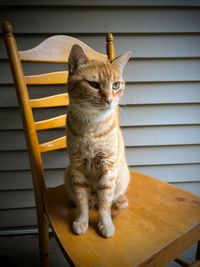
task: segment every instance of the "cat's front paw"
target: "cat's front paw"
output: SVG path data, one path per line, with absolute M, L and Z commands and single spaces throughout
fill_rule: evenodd
M 115 228 L 114 224 L 104 224 L 101 222 L 98 223 L 99 230 L 102 236 L 106 237 L 107 238 L 113 236 L 115 232 Z
M 78 235 L 80 235 L 86 232 L 88 228 L 88 224 L 87 222 L 83 222 L 76 220 L 73 222 L 73 228 L 74 232 Z

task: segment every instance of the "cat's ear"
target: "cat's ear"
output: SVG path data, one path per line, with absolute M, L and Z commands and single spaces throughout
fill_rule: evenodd
M 112 64 L 115 65 L 116 65 L 117 68 L 122 72 L 123 72 L 125 66 L 130 58 L 132 54 L 132 52 L 128 51 L 130 52 L 127 52 L 118 57 L 113 60 Z
M 72 49 L 71 49 L 68 61 L 69 71 L 71 73 L 73 73 L 77 70 L 75 69 L 81 68 L 89 61 L 88 57 L 86 55 L 80 45 L 74 44 L 76 45 L 73 45 Z

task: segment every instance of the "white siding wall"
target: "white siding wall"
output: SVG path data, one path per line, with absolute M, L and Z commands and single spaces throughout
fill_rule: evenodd
M 174 183 L 187 190 L 200 194 L 200 65 L 200 1 L 122 1 L 97 1 L 78 1 L 51 0 L 45 1 L 34 0 L 30 5 L 28 1 L 7 1 L 0 1 L 0 13 L 1 23 L 5 18 L 12 23 L 16 34 L 18 45 L 20 50 L 31 48 L 49 36 L 56 34 L 63 34 L 75 36 L 85 42 L 94 49 L 105 52 L 105 34 L 110 31 L 114 33 L 117 55 L 128 50 L 133 51 L 133 57 L 126 68 L 125 75 L 127 82 L 127 90 L 122 100 L 121 123 L 126 145 L 127 157 L 130 167 L 168 182 Z M 10 227 L 28 227 L 36 225 L 35 208 L 31 178 L 23 131 L 11 73 L 1 33 L 0 38 L 0 180 L 0 229 L 6 229 Z M 48 186 L 52 186 L 63 182 L 63 171 L 67 163 L 67 156 L 65 151 L 58 151 L 44 155 Z M 67 67 L 63 64 L 24 63 L 25 73 L 36 73 L 57 70 L 62 70 Z M 65 86 L 32 86 L 29 91 L 32 97 L 49 95 L 55 92 L 65 92 Z M 56 108 L 52 111 L 46 108 L 43 114 L 40 109 L 34 113 L 37 119 L 50 117 L 65 110 L 61 108 Z M 40 140 L 48 140 L 52 137 L 57 137 L 63 134 L 63 129 L 48 131 L 47 137 L 41 131 Z

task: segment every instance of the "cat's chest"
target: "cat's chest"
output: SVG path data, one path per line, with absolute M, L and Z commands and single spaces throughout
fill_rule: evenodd
M 84 169 L 85 175 L 91 183 L 92 186 L 95 186 L 95 181 L 98 182 L 100 174 L 101 174 L 101 170 L 96 166 L 95 157 L 90 157 L 90 156 L 84 159 Z

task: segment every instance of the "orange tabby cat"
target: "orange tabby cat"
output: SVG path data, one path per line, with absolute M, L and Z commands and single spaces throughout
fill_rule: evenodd
M 98 226 L 101 234 L 105 237 L 109 237 L 114 234 L 115 228 L 111 216 L 111 211 L 112 205 L 122 208 L 128 207 L 128 202 L 124 194 L 127 188 L 129 181 L 129 173 L 124 153 L 124 145 L 117 114 L 117 109 L 118 102 L 124 91 L 125 85 L 122 75 L 123 69 L 132 53 L 128 52 L 117 58 L 112 63 L 89 60 L 80 46 L 74 45 L 70 53 L 69 60 L 69 77 L 68 88 L 70 100 L 70 104 L 68 109 L 67 130 L 68 148 L 70 164 L 66 171 L 65 180 L 65 185 L 70 197 L 75 203 L 77 207 L 77 215 L 73 225 L 73 229 L 76 234 L 82 234 L 88 230 L 88 219 L 89 207 L 98 206 L 99 220 Z

